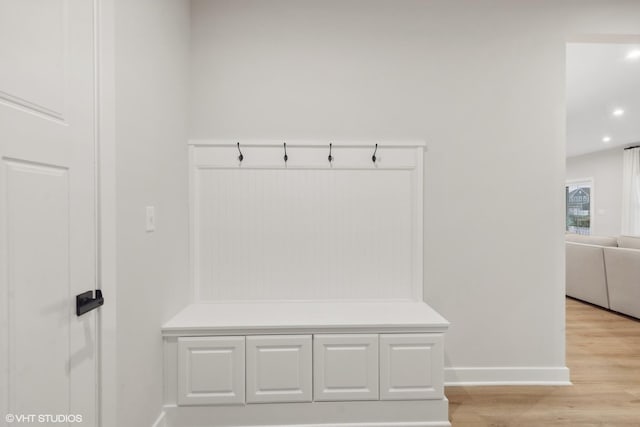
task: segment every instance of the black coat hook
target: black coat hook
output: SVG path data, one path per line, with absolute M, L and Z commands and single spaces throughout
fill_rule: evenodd
M 375 145 L 375 149 L 373 154 L 372 156 L 372 160 L 375 165 L 377 159 L 376 156 L 378 146 L 377 142 Z
M 286 143 L 283 143 L 284 149 L 284 158 L 285 164 L 288 160 L 288 157 L 286 149 Z
M 240 144 L 241 143 L 237 142 L 237 147 L 239 154 L 238 159 L 241 163 L 243 161 L 244 157 L 240 149 Z
M 328 161 L 331 163 L 333 161 L 332 150 L 332 143 L 329 144 L 330 149 L 329 152 Z

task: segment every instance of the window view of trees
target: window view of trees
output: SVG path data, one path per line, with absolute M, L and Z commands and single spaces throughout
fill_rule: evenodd
M 568 232 L 586 235 L 590 235 L 591 217 L 591 182 L 577 183 L 570 184 L 565 187 L 566 203 L 566 229 Z

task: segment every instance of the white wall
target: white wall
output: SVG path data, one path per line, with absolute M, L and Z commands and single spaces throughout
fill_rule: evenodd
M 115 294 L 106 294 L 108 303 L 116 305 L 116 331 L 115 402 L 117 414 L 106 414 L 107 425 L 132 427 L 152 425 L 160 413 L 163 403 L 163 366 L 161 325 L 189 302 L 188 263 L 187 128 L 187 101 L 190 5 L 188 1 L 168 0 L 115 0 L 113 60 L 115 112 L 112 124 L 115 130 L 114 171 L 115 189 L 113 193 L 115 222 L 115 262 L 112 268 L 115 273 Z M 145 206 L 156 206 L 157 230 L 153 233 L 145 232 Z M 105 407 L 104 411 L 113 411 L 114 407 Z
M 615 236 L 620 234 L 621 228 L 622 184 L 622 170 L 623 148 L 619 147 L 613 149 L 567 158 L 566 165 L 566 180 L 578 180 L 586 178 L 593 179 L 593 197 L 591 233 L 595 235 L 608 235 Z
M 565 178 L 564 111 L 565 41 L 572 35 L 603 32 L 640 34 L 640 1 L 515 1 L 511 0 L 401 1 L 368 0 L 330 1 L 192 0 L 191 138 L 387 138 L 426 139 L 429 148 L 425 160 L 425 293 L 427 301 L 452 322 L 446 346 L 449 382 L 565 380 L 564 311 L 564 182 Z

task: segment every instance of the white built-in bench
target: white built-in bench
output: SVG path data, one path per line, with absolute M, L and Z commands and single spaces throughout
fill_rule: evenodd
M 426 304 L 417 302 L 272 302 L 268 303 L 202 303 L 190 305 L 164 325 L 167 403 L 178 405 L 169 409 L 169 415 L 181 420 L 188 411 L 195 425 L 205 425 L 207 419 L 215 419 L 217 425 L 301 424 L 362 422 L 377 423 L 386 420 L 395 424 L 447 420 L 447 404 L 443 390 L 443 334 L 448 326 L 448 322 Z M 292 403 L 304 403 L 306 410 L 297 417 L 287 413 Z M 247 410 L 252 404 L 281 404 L 278 410 L 263 405 Z M 186 409 L 194 405 L 205 406 L 199 410 Z M 383 405 L 372 410 L 372 401 Z
M 443 391 L 444 335 L 449 323 L 423 300 L 422 184 L 424 143 L 384 143 L 376 148 L 374 143 L 333 143 L 331 147 L 323 143 L 288 143 L 286 163 L 283 158 L 284 146 L 272 141 L 240 144 L 229 141 L 192 141 L 191 146 L 191 231 L 194 303 L 184 308 L 162 327 L 165 357 L 165 412 L 168 426 L 190 427 L 302 425 L 377 427 L 448 426 L 448 403 Z

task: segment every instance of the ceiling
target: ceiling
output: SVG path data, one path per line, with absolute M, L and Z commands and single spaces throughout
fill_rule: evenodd
M 640 51 L 640 44 L 607 44 L 573 43 L 567 45 L 567 157 L 575 156 L 640 142 L 640 58 L 627 58 L 631 51 Z M 614 110 L 624 110 L 623 115 L 614 115 Z M 607 136 L 610 141 L 602 141 Z

